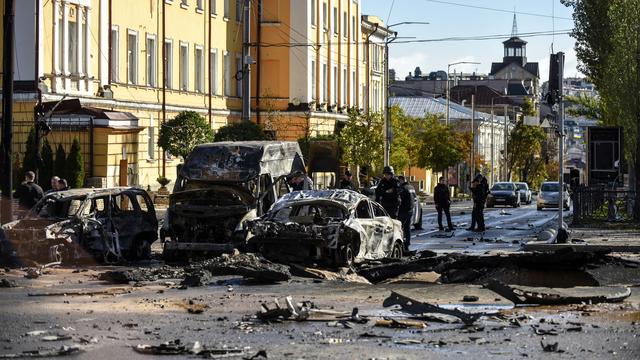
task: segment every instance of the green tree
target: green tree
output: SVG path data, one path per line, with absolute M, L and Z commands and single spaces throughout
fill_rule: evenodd
M 522 104 L 521 111 L 523 116 L 534 116 L 536 113 L 536 109 L 533 100 L 526 98 L 528 99 L 524 99 L 523 106 Z
M 185 158 L 195 146 L 202 143 L 211 142 L 213 138 L 213 132 L 211 128 L 204 118 L 197 113 L 192 111 L 183 111 L 174 118 L 164 123 L 161 127 L 159 134 L 158 144 L 165 150 L 170 152 L 171 154 Z
M 423 168 L 428 168 L 437 171 L 443 171 L 448 168 L 455 165 L 464 160 L 466 155 L 471 150 L 465 143 L 462 133 L 457 132 L 450 126 L 445 125 L 437 115 L 429 115 L 423 120 L 423 124 L 415 135 L 418 143 L 417 161 L 417 165 Z
M 565 107 L 566 113 L 572 116 L 584 116 L 591 119 L 598 120 L 602 120 L 603 112 L 602 104 L 599 98 L 591 96 L 588 96 L 584 94 L 581 94 L 577 96 L 565 96 L 565 101 L 569 103 L 573 106 Z
M 67 166 L 67 176 L 68 186 L 71 188 L 80 188 L 84 186 L 84 179 L 85 175 L 84 170 L 84 162 L 81 150 L 80 142 L 79 142 L 78 138 L 74 138 L 69 154 L 68 154 L 66 166 Z
M 37 152 L 38 152 L 35 135 L 35 129 L 31 128 L 28 135 L 26 142 L 26 148 L 24 158 L 22 164 L 22 170 L 19 178 L 23 178 L 25 173 L 29 171 L 37 172 Z
M 339 137 L 339 141 L 342 146 L 342 157 L 345 162 L 358 166 L 366 166 L 370 169 L 377 169 L 382 166 L 384 153 L 383 148 L 383 120 L 379 113 L 369 114 L 363 114 L 355 109 L 350 109 L 348 118 L 344 127 L 341 131 Z
M 399 106 L 394 106 L 390 108 L 390 113 L 392 133 L 392 137 L 390 157 L 390 164 L 398 171 L 409 168 L 417 164 L 418 143 L 415 135 L 419 130 L 422 120 L 406 116 Z
M 52 148 L 50 144 L 47 139 L 44 138 L 41 152 L 42 160 L 42 167 L 39 173 L 39 184 L 43 189 L 47 190 L 51 189 L 50 180 L 53 175 L 54 165 L 54 156 Z
M 240 121 L 242 122 L 233 123 L 222 127 L 218 130 L 213 138 L 215 142 L 222 141 L 240 141 L 263 140 L 267 140 L 267 136 L 261 127 L 253 122 L 245 121 Z
M 62 144 L 58 144 L 56 150 L 54 164 L 54 168 L 53 166 L 54 171 L 53 175 L 55 175 L 61 178 L 67 178 L 66 154 L 66 153 Z
M 574 28 L 572 35 L 576 40 L 576 54 L 579 61 L 579 69 L 588 76 L 599 91 L 602 108 L 602 121 L 605 125 L 622 126 L 625 134 L 625 155 L 632 165 L 630 186 L 636 190 L 634 218 L 640 221 L 640 132 L 640 21 L 640 0 L 562 0 L 565 5 L 573 8 Z
M 537 180 L 546 176 L 546 172 L 544 169 L 544 160 L 542 156 L 542 149 L 547 137 L 543 129 L 539 127 L 525 125 L 519 121 L 509 135 L 508 140 L 507 169 L 509 178 L 515 173 L 516 177 L 521 181 L 528 182 L 532 177 Z

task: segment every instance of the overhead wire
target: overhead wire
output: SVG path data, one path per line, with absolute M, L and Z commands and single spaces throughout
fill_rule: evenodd
M 490 11 L 510 13 L 515 13 L 521 15 L 550 18 L 554 16 L 551 15 L 537 13 L 525 12 L 517 12 L 510 10 L 489 7 L 474 5 L 459 3 L 449 1 L 437 0 L 423 0 L 427 2 L 437 3 L 456 6 L 464 7 Z M 571 18 L 563 17 L 555 17 L 556 19 L 571 20 Z

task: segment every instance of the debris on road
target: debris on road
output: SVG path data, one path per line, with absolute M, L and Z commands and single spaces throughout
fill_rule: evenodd
M 162 279 L 178 279 L 184 277 L 184 269 L 167 266 L 161 266 L 163 267 L 149 268 L 141 268 L 117 270 L 106 271 L 98 275 L 98 279 L 115 284 L 127 284 L 131 282 L 154 281 Z
M 76 354 L 83 351 L 81 347 L 77 346 L 66 346 L 66 345 L 56 349 L 44 349 L 24 351 L 22 353 L 6 354 L 0 354 L 0 359 L 19 358 L 47 358 L 54 357 L 71 355 Z
M 72 290 L 52 292 L 44 292 L 28 293 L 28 296 L 36 297 L 41 296 L 85 296 L 108 295 L 117 295 L 129 293 L 133 292 L 133 288 L 126 288 L 118 287 L 116 288 L 111 288 L 96 290 Z
M 338 272 L 315 268 L 311 268 L 296 264 L 291 264 L 290 267 L 293 274 L 298 276 L 331 281 L 342 281 L 355 283 L 370 284 L 368 280 L 354 272 L 352 268 L 340 268 Z
M 410 298 L 394 291 L 392 291 L 390 296 L 384 300 L 383 305 L 385 307 L 397 305 L 401 306 L 401 310 L 410 314 L 419 315 L 431 313 L 435 313 L 453 316 L 460 319 L 465 325 L 471 325 L 481 317 L 487 315 L 481 312 L 475 313 L 470 313 L 455 309 L 448 309 L 435 305 L 418 301 Z
M 561 288 L 532 287 L 516 285 L 507 285 L 498 281 L 493 280 L 487 284 L 487 288 L 514 302 L 516 304 L 535 304 L 548 305 L 571 304 L 613 302 L 620 302 L 631 295 L 631 290 L 627 287 L 583 287 Z
M 439 282 L 441 276 L 438 272 L 429 271 L 427 272 L 410 272 L 384 281 L 383 283 L 392 284 L 435 284 Z
M 262 282 L 271 283 L 290 280 L 291 274 L 288 266 L 281 264 L 271 262 L 256 254 L 249 253 L 235 255 L 223 254 L 219 257 L 202 261 L 191 265 L 186 270 L 187 273 L 200 270 L 208 270 L 213 276 L 226 275 L 238 275 L 256 280 Z
M 422 329 L 427 327 L 427 324 L 421 321 L 402 319 L 397 319 L 385 318 L 376 321 L 375 326 L 380 327 L 384 327 L 400 329 L 413 328 Z
M 2 278 L 1 280 L 0 278 L 0 288 L 8 288 L 17 287 L 17 285 L 15 281 Z
M 542 340 L 540 343 L 542 347 L 544 352 L 551 352 L 564 353 L 564 350 L 559 349 L 559 345 L 558 342 L 553 343 L 549 343 L 545 344 Z
M 189 272 L 185 276 L 185 277 L 181 283 L 181 285 L 191 287 L 198 287 L 205 286 L 209 285 L 212 281 L 212 275 L 210 271 L 201 269 L 197 269 Z

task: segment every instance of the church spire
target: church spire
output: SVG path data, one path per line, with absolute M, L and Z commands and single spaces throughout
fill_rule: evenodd
M 511 37 L 517 37 L 518 35 L 518 33 L 517 24 L 515 11 L 514 10 L 513 19 L 512 30 Z

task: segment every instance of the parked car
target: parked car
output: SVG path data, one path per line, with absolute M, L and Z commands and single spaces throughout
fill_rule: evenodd
M 286 195 L 275 203 L 272 209 L 261 217 L 247 222 L 248 229 L 253 236 L 248 240 L 248 248 L 261 253 L 266 257 L 274 260 L 323 262 L 343 266 L 380 258 L 401 258 L 403 250 L 403 236 L 401 223 L 397 220 L 390 218 L 382 206 L 365 196 L 354 191 L 342 189 L 296 191 Z
M 524 203 L 528 205 L 532 203 L 532 193 L 528 186 L 529 185 L 525 182 L 516 182 L 515 184 L 517 188 L 520 193 L 521 198 Z
M 490 208 L 499 205 L 518 207 L 521 205 L 521 195 L 517 188 L 516 184 L 512 182 L 498 182 L 493 185 L 487 198 L 486 202 L 486 206 Z
M 8 251 L 13 256 L 41 261 L 71 261 L 87 259 L 110 262 L 126 259 L 133 260 L 149 258 L 151 253 L 151 244 L 157 240 L 158 224 L 153 204 L 146 191 L 138 188 L 122 188 L 88 189 L 84 188 L 50 193 L 38 202 L 22 219 L 2 225 L 0 232 L 0 252 L 7 256 Z
M 412 223 L 411 223 L 416 230 L 421 230 L 423 227 L 423 211 L 419 196 L 417 194 L 414 187 L 411 185 L 409 185 L 409 189 L 414 203 Z M 375 201 L 375 190 L 377 186 L 377 180 L 374 185 L 366 187 L 362 189 L 362 193 L 369 197 L 373 201 Z
M 163 257 L 168 261 L 215 255 L 225 252 L 232 252 L 234 248 L 243 249 L 247 234 L 243 227 L 244 221 L 264 215 L 280 196 L 290 191 L 285 176 L 305 169 L 298 142 L 264 141 L 244 141 L 242 142 L 221 142 L 199 145 L 194 148 L 179 171 L 170 201 L 161 235 L 164 244 Z
M 541 210 L 544 208 L 558 208 L 560 201 L 560 191 L 559 193 L 560 186 L 559 182 L 555 181 L 556 182 L 543 182 L 537 197 L 537 210 Z M 570 196 L 567 184 L 563 184 L 563 208 L 568 211 L 570 207 Z

